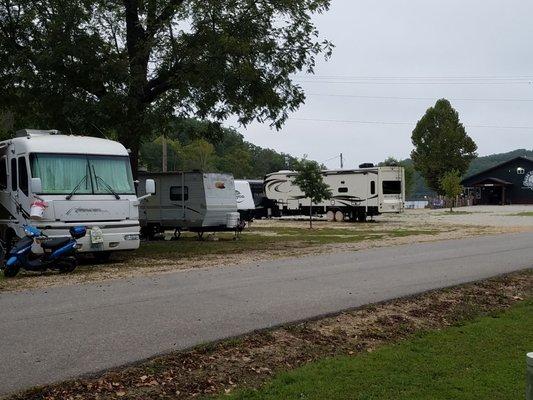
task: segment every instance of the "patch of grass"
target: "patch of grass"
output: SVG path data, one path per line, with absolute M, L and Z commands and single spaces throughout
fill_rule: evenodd
M 419 335 L 414 339 L 383 347 L 374 352 L 355 357 L 340 356 L 315 362 L 289 373 L 281 373 L 269 384 L 259 391 L 242 391 L 225 398 L 242 400 L 263 399 L 279 399 L 380 400 L 384 399 L 407 400 L 443 400 L 447 399 L 464 400 L 494 399 L 503 400 L 513 400 L 523 398 L 524 384 L 525 353 L 531 350 L 530 346 L 533 341 L 533 301 L 529 300 L 514 306 L 507 312 L 477 319 L 465 325 Z
M 281 228 L 259 228 L 253 227 L 245 231 L 236 241 L 232 233 L 218 233 L 216 241 L 208 240 L 198 241 L 196 234 L 184 233 L 179 240 L 171 241 L 158 241 L 142 243 L 139 250 L 127 257 L 141 257 L 164 258 L 174 257 L 187 258 L 204 255 L 232 254 L 250 251 L 263 251 L 267 250 L 299 247 L 301 248 L 334 243 L 355 243 L 363 241 L 397 237 L 404 237 L 414 235 L 429 235 L 439 233 L 435 230 L 417 230 L 401 229 L 391 230 L 318 228 L 314 229 L 280 227 Z
M 511 216 L 528 217 L 533 217 L 533 212 L 521 212 L 519 213 L 509 215 Z
M 473 212 L 463 211 L 450 211 L 448 210 L 443 213 L 450 215 L 467 215 L 474 214 Z

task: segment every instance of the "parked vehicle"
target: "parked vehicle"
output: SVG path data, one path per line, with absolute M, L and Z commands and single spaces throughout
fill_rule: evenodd
M 69 230 L 71 238 L 58 238 L 50 239 L 41 231 L 33 226 L 25 225 L 23 228 L 25 232 L 26 236 L 18 240 L 11 248 L 2 267 L 5 277 L 13 277 L 17 275 L 21 268 L 30 271 L 44 271 L 48 269 L 57 270 L 64 273 L 71 272 L 77 267 L 77 261 L 75 254 L 78 248 L 78 240 L 86 235 L 86 228 L 82 226 L 71 227 Z M 40 248 L 43 251 L 36 253 L 31 250 L 36 247 Z
M 173 229 L 175 238 L 179 237 L 181 231 L 187 230 L 198 233 L 200 238 L 204 232 L 227 231 L 239 231 L 242 227 L 238 211 L 233 175 L 217 173 L 194 172 L 173 172 L 157 173 L 139 172 L 140 186 L 140 194 L 144 194 L 142 182 L 152 178 L 155 182 L 156 188 L 155 194 L 140 206 L 140 220 L 143 236 L 152 239 L 157 235 Z
M 265 193 L 264 184 L 264 180 L 248 180 L 251 189 L 254 202 L 255 206 L 254 218 L 258 219 L 263 218 L 267 218 L 280 216 L 279 209 L 276 202 L 268 198 Z
M 250 183 L 246 180 L 235 180 L 235 191 L 236 195 L 237 207 L 240 217 L 242 221 L 252 221 L 255 216 L 255 205 L 250 186 Z
M 135 192 L 128 152 L 120 143 L 105 139 L 61 134 L 57 131 L 25 130 L 18 131 L 15 138 L 0 143 L 0 236 L 9 248 L 20 238 L 25 236 L 23 225 L 32 225 L 51 238 L 68 238 L 70 227 L 81 225 L 86 226 L 89 233 L 78 241 L 78 251 L 94 253 L 98 259 L 106 259 L 112 251 L 138 249 L 139 243 L 138 200 Z
M 385 213 L 399 213 L 404 211 L 405 193 L 404 167 L 394 166 L 377 167 L 370 164 L 362 164 L 359 169 L 347 170 L 323 170 L 323 180 L 330 187 L 333 197 L 318 204 L 312 204 L 313 212 L 320 214 L 326 214 L 329 220 L 341 221 L 347 218 L 351 220 L 365 221 L 368 216 L 373 216 Z M 265 193 L 268 199 L 275 201 L 279 210 L 284 215 L 309 214 L 310 200 L 306 198 L 303 192 L 292 182 L 298 173 L 292 171 L 281 171 L 268 174 L 265 180 Z

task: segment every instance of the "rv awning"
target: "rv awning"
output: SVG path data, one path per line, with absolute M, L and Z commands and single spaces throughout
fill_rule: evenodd
M 512 183 L 498 178 L 493 177 L 489 177 L 473 183 L 472 186 L 510 186 L 514 185 Z

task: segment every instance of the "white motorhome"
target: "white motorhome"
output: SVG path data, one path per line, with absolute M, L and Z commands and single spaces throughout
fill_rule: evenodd
M 157 173 L 139 172 L 140 188 L 144 187 L 142 182 L 148 179 L 154 179 L 156 186 L 156 190 L 153 196 L 141 205 L 140 212 L 140 220 L 142 228 L 143 236 L 151 238 L 168 230 L 174 230 L 175 236 L 179 237 L 180 232 L 185 230 L 197 232 L 200 237 L 204 232 L 227 231 L 238 230 L 240 223 L 233 175 L 217 173 L 194 172 L 163 172 Z M 144 194 L 141 189 L 140 194 Z
M 78 240 L 80 252 L 93 252 L 97 258 L 106 259 L 112 251 L 137 249 L 139 245 L 138 197 L 136 196 L 128 152 L 124 146 L 117 142 L 98 138 L 60 134 L 56 131 L 49 131 L 25 129 L 17 132 L 15 138 L 0 142 L 0 235 L 7 244 L 24 235 L 22 225 L 27 224 L 35 226 L 51 237 L 69 236 L 68 228 L 80 225 L 87 226 L 88 234 L 83 238 Z M 35 221 L 32 208 L 38 200 L 44 209 Z
M 317 204 L 312 204 L 313 212 L 327 215 L 329 220 L 343 220 L 347 217 L 351 220 L 365 221 L 368 216 L 373 216 L 385 213 L 399 213 L 404 211 L 405 193 L 404 167 L 395 166 L 377 167 L 364 165 L 362 168 L 350 170 L 323 170 L 323 180 L 330 188 L 332 195 L 330 199 Z M 293 171 L 280 171 L 267 175 L 264 182 L 265 192 L 268 199 L 275 201 L 281 214 L 287 215 L 304 214 L 309 213 L 310 201 L 293 181 L 297 174 Z

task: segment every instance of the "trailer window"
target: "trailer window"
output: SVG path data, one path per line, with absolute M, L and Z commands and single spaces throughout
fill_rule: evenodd
M 373 196 L 376 192 L 376 185 L 375 181 L 371 181 L 370 186 L 370 191 Z
M 346 193 L 348 192 L 348 188 L 346 187 L 340 187 L 339 189 L 338 187 L 338 192 L 341 193 Z
M 18 160 L 18 177 L 20 190 L 26 195 L 28 195 L 29 191 L 28 184 L 28 174 L 25 157 L 19 157 Z
M 16 191 L 17 189 L 17 160 L 14 158 L 12 158 L 11 161 L 11 183 L 12 191 Z
M 401 194 L 401 181 L 383 181 L 383 194 Z
M 7 189 L 7 183 L 8 185 L 7 178 L 7 158 L 3 157 L 0 162 L 0 189 L 3 190 Z
M 183 192 L 184 196 L 182 200 L 182 186 L 172 186 L 170 189 L 170 200 L 172 201 L 187 201 L 189 197 L 188 190 L 188 186 L 184 186 L 183 188 Z

